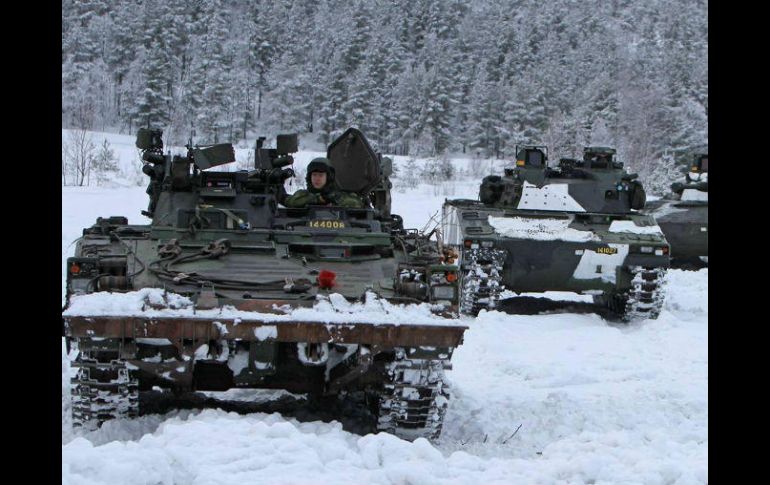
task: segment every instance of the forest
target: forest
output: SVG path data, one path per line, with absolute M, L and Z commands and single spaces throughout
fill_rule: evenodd
M 196 142 L 253 142 L 257 135 L 296 132 L 309 141 L 325 145 L 349 126 L 360 127 L 383 153 L 425 157 L 463 156 L 504 159 L 514 157 L 516 144 L 547 145 L 551 159 L 579 156 L 586 145 L 615 146 L 619 159 L 645 178 L 653 191 L 669 184 L 671 177 L 701 151 L 708 151 L 708 9 L 706 0 L 473 0 L 62 0 L 62 127 L 130 134 L 143 126 L 163 127 L 167 141 L 182 145 L 193 134 Z

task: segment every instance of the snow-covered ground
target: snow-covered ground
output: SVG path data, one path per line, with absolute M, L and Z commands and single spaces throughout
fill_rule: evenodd
M 344 431 L 339 423 L 301 422 L 274 414 L 240 415 L 219 410 L 179 411 L 108 423 L 99 430 L 86 434 L 73 433 L 69 417 L 69 364 L 62 346 L 62 476 L 64 484 L 200 484 L 251 483 L 286 484 L 364 483 L 391 484 L 706 484 L 708 477 L 708 270 L 689 272 L 674 270 L 667 275 L 666 306 L 658 319 L 624 327 L 611 325 L 594 315 L 513 316 L 490 311 L 463 322 L 469 326 L 463 345 L 457 349 L 449 376 L 454 390 L 440 443 L 433 445 L 422 439 L 410 443 L 386 434 L 360 436 Z M 74 251 L 73 241 L 99 216 L 126 215 L 133 224 L 147 222 L 138 212 L 148 204 L 143 185 L 105 188 L 62 188 L 62 263 Z M 440 208 L 444 198 L 477 197 L 478 181 L 459 182 L 438 188 L 424 184 L 402 193 L 395 179 L 393 209 L 412 227 L 422 227 Z M 299 152 L 297 160 L 304 164 L 319 153 Z M 138 164 L 132 143 L 124 151 Z

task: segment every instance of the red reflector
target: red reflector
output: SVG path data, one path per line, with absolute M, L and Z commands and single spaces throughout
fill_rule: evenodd
M 70 273 L 73 274 L 79 274 L 81 269 L 79 265 L 77 263 L 73 263 L 70 268 Z
M 317 276 L 317 280 L 320 288 L 325 289 L 333 287 L 335 284 L 336 275 L 334 272 L 327 270 L 321 270 Z
M 466 248 L 470 248 L 472 244 L 472 241 L 470 240 L 466 240 L 465 239 L 464 244 Z
M 457 274 L 453 272 L 447 272 L 446 274 L 446 278 L 448 282 L 453 282 L 457 280 Z

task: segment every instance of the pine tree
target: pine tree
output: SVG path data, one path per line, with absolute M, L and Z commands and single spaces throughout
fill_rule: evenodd
M 144 52 L 143 72 L 144 86 L 140 94 L 140 99 L 133 118 L 138 126 L 155 127 L 164 127 L 170 122 L 170 107 L 171 97 L 169 91 L 170 80 L 169 75 L 170 64 L 165 46 L 161 40 L 163 36 L 156 36 L 150 41 L 149 48 Z
M 104 139 L 102 143 L 97 150 L 93 161 L 92 170 L 94 174 L 97 185 L 102 186 L 115 178 L 119 171 L 119 169 L 116 156 L 108 140 Z
M 230 68 L 232 59 L 228 50 L 228 13 L 220 0 L 206 0 L 205 7 L 205 22 L 208 28 L 202 48 L 202 67 L 205 71 L 205 81 L 201 95 L 201 105 L 197 114 L 197 124 L 200 129 L 199 133 L 207 142 L 216 143 L 227 136 L 228 130 L 232 128 L 232 121 L 229 115 L 231 108 Z

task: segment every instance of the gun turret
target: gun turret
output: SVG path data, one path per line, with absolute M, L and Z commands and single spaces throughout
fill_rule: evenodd
M 146 193 L 150 196 L 150 202 L 147 211 L 142 211 L 143 216 L 153 217 L 158 200 L 162 191 L 169 188 L 173 190 L 187 190 L 191 185 L 190 164 L 195 166 L 195 172 L 230 163 L 235 161 L 235 154 L 232 144 L 199 145 L 192 145 L 192 138 L 186 146 L 187 150 L 187 156 L 163 154 L 163 130 L 158 128 L 140 128 L 137 132 L 136 145 L 142 152 L 141 159 L 145 163 L 141 170 L 151 179 Z
M 291 154 L 298 152 L 298 138 L 296 133 L 292 134 L 279 134 L 276 138 L 276 148 L 263 148 L 265 137 L 260 137 L 257 141 L 255 152 L 255 170 L 271 170 L 275 168 L 281 168 L 293 164 L 294 160 Z
M 249 180 L 247 184 L 250 190 L 257 192 L 275 193 L 280 203 L 286 196 L 284 182 L 295 175 L 293 168 L 283 168 L 294 164 L 292 153 L 298 152 L 298 138 L 297 134 L 280 134 L 276 136 L 276 148 L 264 148 L 265 137 L 259 137 L 256 142 L 255 153 L 255 169 L 249 172 Z

